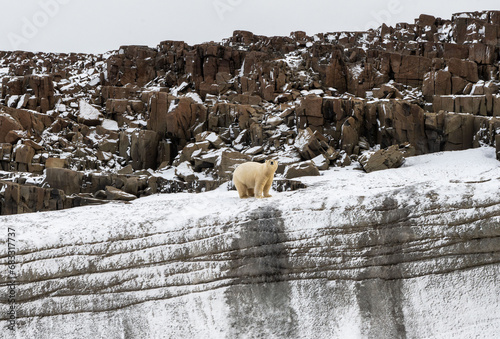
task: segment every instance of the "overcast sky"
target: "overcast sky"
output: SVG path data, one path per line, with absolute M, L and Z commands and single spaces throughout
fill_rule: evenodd
M 467 11 L 500 10 L 500 2 L 496 0 L 483 0 L 479 1 L 463 0 L 446 1 L 432 0 L 409 1 L 405 0 L 351 0 L 343 1 L 321 0 L 227 0 L 142 0 L 138 1 L 120 0 L 0 0 L 1 21 L 0 50 L 21 50 L 53 52 L 83 52 L 100 53 L 131 44 L 155 46 L 162 40 L 182 40 L 192 44 L 208 41 L 219 41 L 232 35 L 233 30 L 248 30 L 260 35 L 289 35 L 291 31 L 302 30 L 310 34 L 348 30 L 363 30 L 369 27 L 378 27 L 383 21 L 392 25 L 399 22 L 412 22 L 422 13 L 450 19 L 452 13 Z

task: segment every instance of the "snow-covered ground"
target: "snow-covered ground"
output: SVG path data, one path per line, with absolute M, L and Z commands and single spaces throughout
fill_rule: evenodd
M 366 174 L 355 166 L 327 170 L 319 177 L 300 178 L 309 188 L 291 192 L 275 193 L 268 199 L 239 199 L 236 191 L 227 191 L 225 185 L 214 191 L 197 194 L 182 193 L 150 196 L 126 204 L 118 203 L 59 211 L 1 217 L 2 225 L 15 227 L 20 277 L 27 280 L 18 289 L 27 300 L 20 303 L 20 313 L 30 315 L 20 321 L 19 335 L 62 337 L 72 337 L 72 322 L 80 322 L 82 328 L 95 328 L 99 337 L 117 338 L 138 335 L 151 338 L 186 337 L 206 338 L 241 337 L 288 337 L 313 337 L 353 338 L 398 336 L 402 327 L 407 338 L 455 338 L 486 337 L 500 331 L 500 301 L 499 266 L 494 259 L 499 247 L 495 229 L 484 225 L 499 222 L 500 163 L 495 158 L 495 149 L 487 147 L 462 151 L 439 153 L 408 158 L 401 168 Z M 249 250 L 240 246 L 259 224 L 287 235 L 287 240 L 270 243 L 287 249 L 291 268 L 303 267 L 303 271 L 288 271 L 289 280 L 273 284 L 243 283 L 245 269 L 233 266 L 232 253 Z M 366 257 L 386 246 L 393 251 L 392 243 L 353 249 L 362 236 L 369 245 L 381 227 L 403 233 L 406 219 L 415 221 L 408 227 L 412 229 L 404 254 L 419 250 L 429 255 L 396 264 L 402 280 L 385 280 L 365 267 Z M 457 244 L 469 250 L 448 253 L 446 249 L 472 232 L 492 233 L 480 246 L 493 257 L 478 259 L 474 243 Z M 407 214 L 392 225 L 386 210 L 405 210 Z M 4 242 L 0 254 L 5 257 L 6 247 Z M 250 262 L 249 269 L 262 270 Z M 346 232 L 344 239 L 334 232 Z M 82 338 L 92 331 L 82 330 Z
M 303 177 L 297 179 L 308 185 L 307 189 L 284 193 L 270 192 L 274 197 L 260 200 L 253 198 L 240 200 L 236 191 L 227 191 L 227 185 L 223 184 L 218 190 L 197 194 L 187 193 L 161 194 L 135 200 L 129 204 L 116 203 L 100 206 L 81 207 L 69 210 L 3 217 L 3 219 L 17 226 L 20 234 L 19 245 L 23 249 L 37 248 L 59 244 L 59 236 L 64 234 L 64 239 L 71 243 L 78 240 L 97 238 L 99 234 L 109 232 L 102 226 L 115 227 L 122 227 L 127 224 L 136 228 L 142 221 L 152 218 L 168 218 L 169 223 L 161 223 L 161 227 L 149 231 L 165 231 L 165 227 L 178 229 L 190 224 L 193 220 L 202 219 L 232 220 L 241 213 L 256 208 L 270 206 L 292 211 L 299 206 L 312 208 L 330 203 L 328 207 L 347 207 L 358 203 L 357 197 L 369 197 L 391 192 L 406 186 L 418 185 L 436 189 L 448 202 L 453 199 L 460 201 L 462 197 L 457 187 L 458 183 L 478 183 L 475 193 L 479 197 L 494 193 L 498 186 L 500 178 L 500 162 L 496 160 L 494 147 L 485 147 L 461 151 L 437 153 L 407 158 L 402 168 L 374 172 L 367 174 L 355 165 L 344 168 L 335 168 L 322 172 L 321 177 Z M 79 223 L 84 227 L 75 233 L 72 224 L 67 221 L 76 219 L 84 221 Z M 52 240 L 40 237 L 40 230 L 33 225 L 40 225 L 49 232 L 46 236 L 56 238 Z

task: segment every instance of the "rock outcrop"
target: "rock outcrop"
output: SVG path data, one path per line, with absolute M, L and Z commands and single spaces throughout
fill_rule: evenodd
M 0 67 L 9 72 L 1 72 L 0 119 L 0 167 L 22 179 L 39 176 L 34 185 L 46 182 L 42 176 L 46 168 L 60 167 L 90 175 L 113 175 L 125 168 L 132 168 L 131 176 L 165 177 L 164 172 L 173 173 L 167 180 L 176 181 L 175 187 L 195 187 L 199 184 L 211 188 L 231 179 L 231 171 L 235 164 L 244 160 L 261 161 L 270 158 L 281 158 L 277 174 L 283 174 L 286 166 L 310 160 L 322 169 L 356 163 L 360 155 L 374 148 L 386 148 L 409 143 L 417 155 L 440 151 L 461 150 L 484 145 L 495 146 L 500 129 L 499 55 L 500 37 L 499 10 L 456 14 L 449 20 L 422 14 L 414 23 L 402 23 L 364 32 L 344 32 L 324 33 L 308 36 L 303 32 L 294 32 L 286 37 L 266 37 L 239 30 L 220 43 L 209 42 L 193 46 L 177 41 L 164 41 L 154 48 L 143 46 L 124 46 L 103 55 L 14 52 L 0 52 Z M 188 161 L 195 174 L 186 177 L 175 176 L 175 167 Z M 149 195 L 155 188 L 137 190 L 137 196 Z M 77 192 L 70 190 L 68 196 Z

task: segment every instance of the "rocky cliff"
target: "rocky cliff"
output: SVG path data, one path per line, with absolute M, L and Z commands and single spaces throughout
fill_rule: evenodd
M 239 200 L 236 192 L 222 189 L 200 194 L 166 194 L 148 197 L 128 203 L 2 217 L 2 223 L 15 229 L 17 242 L 16 268 L 17 338 L 403 338 L 495 338 L 500 330 L 500 227 L 500 172 L 494 149 L 486 147 L 473 150 L 412 157 L 401 168 L 367 174 L 353 167 L 328 171 L 323 176 L 304 179 L 309 188 L 297 191 L 278 193 L 272 198 Z M 6 313 L 1 312 L 0 325 L 6 325 Z M 6 258 L 6 246 L 1 245 L 0 256 Z
M 278 170 L 285 180 L 298 175 L 297 168 L 308 174 L 318 174 L 317 169 L 348 165 L 372 147 L 406 146 L 414 154 L 465 149 L 482 145 L 500 146 L 499 46 L 500 42 L 500 11 L 458 13 L 448 20 L 423 14 L 411 24 L 404 23 L 365 32 L 324 33 L 308 36 L 303 32 L 294 32 L 288 37 L 265 37 L 242 31 L 219 43 L 211 42 L 193 46 L 177 41 L 163 41 L 156 47 L 126 46 L 102 55 L 0 52 L 1 99 L 0 106 L 0 215 L 44 211 L 150 195 L 157 192 L 201 191 L 212 190 L 230 178 L 235 165 L 244 161 L 277 158 L 282 164 Z M 289 189 L 294 185 L 284 181 L 282 188 Z

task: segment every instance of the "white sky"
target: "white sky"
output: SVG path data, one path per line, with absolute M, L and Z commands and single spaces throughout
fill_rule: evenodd
M 310 34 L 348 30 L 362 30 L 368 27 L 378 27 L 383 21 L 392 25 L 398 22 L 412 22 L 422 13 L 431 14 L 437 17 L 450 18 L 452 13 L 465 11 L 500 10 L 500 2 L 496 0 L 457 0 L 451 1 L 427 0 L 412 1 L 402 0 L 350 0 L 346 1 L 316 0 L 143 0 L 136 1 L 123 0 L 1 0 L 0 50 L 19 50 L 61 52 L 84 52 L 99 53 L 116 49 L 121 45 L 133 44 L 155 46 L 162 40 L 182 40 L 192 44 L 208 41 L 219 41 L 232 35 L 234 29 L 248 30 L 260 35 L 288 35 L 292 31 L 303 30 Z

